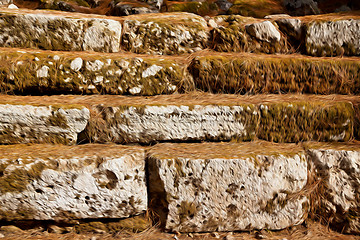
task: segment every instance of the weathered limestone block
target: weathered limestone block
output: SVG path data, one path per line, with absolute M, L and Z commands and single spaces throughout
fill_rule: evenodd
M 194 14 L 186 13 L 168 13 L 166 14 L 149 14 L 138 16 L 134 15 L 125 18 L 122 39 L 122 44 L 127 52 L 129 51 L 137 53 L 156 54 L 177 54 L 198 51 L 206 48 L 208 37 L 207 23 L 203 18 Z
M 189 106 L 183 105 L 178 106 L 172 105 L 153 106 L 149 105 L 139 106 L 130 106 L 108 107 L 99 106 L 92 110 L 94 116 L 85 131 L 83 137 L 92 142 L 105 142 L 128 143 L 132 142 L 143 143 L 149 143 L 159 141 L 172 141 L 229 140 L 233 138 L 240 140 L 252 140 L 255 135 L 255 129 L 257 121 L 259 117 L 257 108 L 250 104 L 242 104 L 244 105 L 232 106 L 202 105 Z
M 0 146 L 0 220 L 56 220 L 67 221 L 71 219 L 102 218 L 122 218 L 142 213 L 147 210 L 147 192 L 145 182 L 145 154 L 144 149 L 137 147 L 106 145 L 61 146 L 57 145 L 16 145 L 12 146 Z
M 263 22 L 246 25 L 246 29 L 249 34 L 257 39 L 262 41 L 271 42 L 275 41 L 278 42 L 282 39 L 280 33 L 276 27 L 269 21 L 265 21 Z
M 245 52 L 268 53 L 272 54 L 277 53 L 291 53 L 291 47 L 281 35 L 277 27 L 272 22 L 268 21 L 259 22 L 253 18 L 234 15 L 225 17 L 223 16 L 216 17 L 215 20 L 220 26 L 211 30 L 210 47 L 215 50 L 221 52 Z
M 40 53 L 28 52 L 9 52 L 5 50 L 0 52 L 0 60 L 2 63 L 0 66 L 0 87 L 5 92 L 19 94 L 62 94 L 66 93 L 77 94 L 113 94 L 144 95 L 171 94 L 178 90 L 178 86 L 182 80 L 192 77 L 185 71 L 186 66 L 172 59 L 164 58 L 158 59 L 149 57 L 113 56 L 100 56 L 97 54 L 88 54 L 83 56 L 83 54 L 69 56 L 63 53 L 56 53 L 44 51 Z
M 360 44 L 359 40 L 360 36 L 360 20 L 335 20 L 333 21 L 316 21 L 308 24 L 306 32 L 306 37 L 305 41 L 307 54 L 317 56 L 323 56 L 348 55 L 360 55 Z
M 50 106 L 39 106 L 8 104 L 0 104 L 0 143 L 3 144 L 26 143 L 53 143 L 72 144 L 76 143 L 78 133 L 84 130 L 88 122 L 90 115 L 89 109 L 83 107 L 77 108 L 70 106 L 63 106 L 62 108 Z
M 154 147 L 149 154 L 149 188 L 152 207 L 159 215 L 166 230 L 184 232 L 221 231 L 228 231 L 262 229 L 276 230 L 302 223 L 306 215 L 308 207 L 308 199 L 299 193 L 307 183 L 307 162 L 303 151 L 295 145 L 284 147 L 280 145 L 276 146 L 265 143 L 252 142 L 243 144 L 231 143 L 177 144 L 161 144 Z
M 72 18 L 60 15 L 44 14 L 40 12 L 34 13 L 11 13 L 2 11 L 0 14 L 0 46 L 7 47 L 18 47 L 35 48 L 53 50 L 78 51 L 88 51 L 88 50 L 100 52 L 118 52 L 120 45 L 121 24 L 117 21 L 108 19 L 84 18 Z
M 348 102 L 317 102 L 288 102 L 265 104 L 260 104 L 260 109 L 261 115 L 257 137 L 261 139 L 269 141 L 282 142 L 318 141 L 349 141 L 353 135 L 354 113 L 352 104 Z
M 354 147 L 344 145 L 342 146 L 322 146 L 320 145 L 310 146 L 309 152 L 313 170 L 317 177 L 317 179 L 321 179 L 321 183 L 324 187 L 324 191 L 319 199 L 318 206 L 316 206 L 317 214 L 329 221 L 330 225 L 340 231 L 345 233 L 360 234 L 360 148 L 358 145 Z

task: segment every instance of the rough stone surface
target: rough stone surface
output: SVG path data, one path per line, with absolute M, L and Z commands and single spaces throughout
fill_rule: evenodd
M 114 6 L 110 11 L 110 14 L 114 16 L 126 16 L 136 14 L 159 13 L 159 10 L 154 8 L 148 7 L 142 6 L 144 7 L 134 6 L 129 4 L 125 4 L 121 2 L 120 2 Z
M 302 24 L 301 20 L 297 19 L 284 18 L 276 20 L 276 21 L 281 31 L 287 35 L 289 37 L 291 37 L 297 40 L 301 40 L 302 36 Z
M 168 94 L 174 93 L 179 89 L 181 81 L 187 79 L 191 80 L 191 76 L 185 70 L 186 66 L 173 59 L 159 59 L 148 57 L 144 58 L 136 57 L 124 57 L 112 56 L 106 57 L 96 54 L 72 54 L 75 56 L 59 53 L 55 56 L 53 52 L 42 53 L 26 52 L 14 52 L 10 55 L 8 51 L 0 52 L 0 89 L 5 92 L 19 94 L 62 94 L 66 93 L 75 94 L 120 94 L 145 95 Z
M 0 15 L 0 46 L 9 47 L 24 47 L 54 50 L 79 51 L 85 50 L 89 50 L 101 52 L 118 52 L 120 45 L 121 24 L 116 21 L 107 19 L 75 18 L 64 17 L 60 15 L 42 14 L 15 14 L 2 12 Z
M 265 53 L 271 54 L 282 53 L 291 53 L 292 51 L 291 46 L 287 43 L 286 38 L 282 37 L 278 29 L 272 22 L 268 21 L 259 22 L 253 18 L 236 15 L 227 16 L 218 16 L 214 18 L 215 22 L 219 25 L 219 27 L 212 29 L 210 33 L 211 37 L 211 41 L 209 41 L 209 47 L 220 52 L 242 52 Z
M 232 5 L 233 7 L 233 3 L 230 2 L 226 0 L 217 0 L 216 2 L 219 8 L 224 11 L 228 11 L 231 7 Z
M 317 176 L 321 179 L 326 191 L 320 200 L 319 211 L 322 217 L 329 219 L 331 225 L 337 229 L 345 233 L 360 234 L 360 149 L 356 150 L 345 150 L 327 149 L 315 148 L 309 150 L 313 167 Z
M 305 155 L 301 152 L 288 155 L 266 153 L 266 147 L 262 148 L 263 154 L 250 154 L 246 156 L 241 149 L 234 144 L 230 148 L 224 143 L 217 146 L 213 145 L 197 144 L 191 151 L 184 146 L 160 145 L 154 153 L 150 152 L 149 169 L 149 179 L 152 184 L 149 187 L 151 198 L 156 204 L 155 208 L 163 221 L 165 229 L 172 231 L 187 232 L 218 231 L 228 231 L 262 229 L 276 230 L 299 224 L 303 221 L 307 210 L 307 200 L 304 196 L 296 197 L 290 197 L 303 189 L 307 181 L 307 164 Z M 216 151 L 226 148 L 235 155 L 229 158 L 218 156 L 213 156 Z
M 320 12 L 319 7 L 318 9 L 317 1 L 311 0 L 284 0 L 284 5 L 292 15 L 304 15 L 319 14 Z
M 255 23 L 247 25 L 246 24 L 246 29 L 249 34 L 259 40 L 269 42 L 275 41 L 279 42 L 281 38 L 280 32 L 277 29 L 270 21 L 266 21 L 259 23 Z
M 124 27 L 122 41 L 125 50 L 137 53 L 156 54 L 177 54 L 198 51 L 206 47 L 208 38 L 207 23 L 203 18 L 194 14 L 186 13 L 171 13 L 166 14 L 148 14 L 138 18 L 126 19 L 124 22 Z
M 78 133 L 84 130 L 88 122 L 90 115 L 89 110 L 85 108 L 72 108 L 66 109 L 49 106 L 14 105 L 6 104 L 0 104 L 0 144 L 27 143 L 31 142 L 40 143 L 57 143 L 72 144 L 76 143 Z
M 314 22 L 309 24 L 307 28 L 305 41 L 307 54 L 311 55 L 320 56 L 350 55 L 360 55 L 360 44 L 359 40 L 360 36 L 360 20 L 337 20 L 339 21 L 318 22 Z
M 164 0 L 142 0 L 142 1 L 147 3 L 148 4 L 153 6 L 160 10 L 164 2 Z
M 144 150 L 140 148 L 119 146 L 88 146 L 64 147 L 60 148 L 55 146 L 45 145 L 38 150 L 42 155 L 35 153 L 29 154 L 25 152 L 22 156 L 15 156 L 2 146 L 2 150 L 7 151 L 8 155 L 2 153 L 0 159 L 1 174 L 0 181 L 0 219 L 5 220 L 58 220 L 67 221 L 71 219 L 102 218 L 122 218 L 142 213 L 147 210 L 147 194 L 145 182 L 144 160 L 145 156 Z M 35 146 L 21 146 L 31 152 Z M 15 145 L 13 152 L 17 153 Z M 105 151 L 111 151 L 111 154 Z
M 253 105 L 233 106 L 198 105 L 192 106 L 177 106 L 173 105 L 163 106 L 153 106 L 137 106 L 105 107 L 99 106 L 93 110 L 95 115 L 102 117 L 100 119 L 93 118 L 86 130 L 87 136 L 91 138 L 90 142 L 109 142 L 126 143 L 130 142 L 147 143 L 158 141 L 172 141 L 227 140 L 234 138 L 246 140 L 253 140 L 255 133 L 256 122 L 258 118 L 258 112 Z

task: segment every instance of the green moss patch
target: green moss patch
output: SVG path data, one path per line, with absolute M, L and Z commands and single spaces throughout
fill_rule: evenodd
M 360 61 L 340 59 L 328 59 L 297 57 L 284 57 L 280 58 L 263 56 L 250 56 L 242 55 L 240 56 L 212 56 L 196 57 L 189 66 L 189 70 L 193 76 L 196 88 L 203 91 L 208 91 L 216 93 L 238 93 L 242 94 L 275 93 L 289 93 L 293 92 L 300 93 L 325 94 L 360 94 Z
M 169 160 L 170 159 L 180 158 L 185 159 L 245 159 L 249 158 L 254 159 L 259 155 L 274 156 L 280 155 L 288 156 L 292 156 L 303 153 L 304 151 L 300 145 L 294 144 L 287 144 L 273 143 L 265 141 L 253 141 L 251 142 L 238 142 L 204 143 L 164 143 L 153 146 L 148 153 L 151 157 L 161 160 L 168 160 L 168 165 L 174 164 L 176 160 Z
M 236 14 L 244 16 L 249 16 L 258 18 L 262 18 L 265 16 L 273 14 L 280 14 L 286 12 L 284 8 L 283 7 L 282 2 L 278 0 L 255 0 L 251 1 L 243 0 L 235 0 L 233 5 L 228 11 L 229 14 Z
M 21 192 L 25 190 L 26 190 L 26 186 L 32 181 L 35 180 L 40 177 L 42 172 L 45 168 L 49 168 L 51 166 L 46 166 L 44 162 L 38 162 L 33 164 L 27 169 L 28 168 L 18 168 L 8 173 L 4 171 L 6 171 L 6 165 L 8 164 L 4 163 L 0 164 L 0 192 L 3 194 L 7 192 Z
M 152 226 L 152 222 L 148 216 L 135 216 L 130 218 L 122 219 L 117 221 L 111 220 L 113 221 L 100 221 L 102 220 L 89 222 L 78 224 L 80 225 L 75 225 L 75 232 L 79 234 L 86 233 L 98 233 L 105 232 L 114 234 L 120 232 L 133 232 L 135 233 L 142 232 L 148 229 Z
M 261 111 L 261 115 L 257 137 L 260 139 L 277 142 L 297 142 L 314 140 L 315 141 L 347 141 L 351 139 L 353 135 L 353 125 L 354 111 L 351 103 L 341 102 L 329 105 L 322 103 L 285 103 L 267 104 L 260 107 Z
M 187 12 L 197 14 L 203 16 L 208 15 L 212 15 L 212 14 L 217 12 L 218 11 L 218 7 L 216 3 L 212 3 L 207 1 L 205 2 L 188 2 L 172 3 L 174 4 L 168 3 L 169 5 L 167 11 L 170 12 Z

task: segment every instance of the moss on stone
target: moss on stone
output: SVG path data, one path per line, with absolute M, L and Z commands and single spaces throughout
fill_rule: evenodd
M 234 4 L 228 11 L 229 14 L 236 14 L 244 16 L 249 16 L 258 18 L 262 18 L 268 15 L 275 14 L 280 14 L 286 12 L 282 5 L 281 1 L 275 0 L 255 0 L 251 1 L 243 0 L 235 0 L 233 4 Z
M 131 94 L 130 88 L 140 87 L 140 92 L 136 95 L 145 95 L 170 94 L 177 90 L 177 86 L 190 77 L 185 72 L 185 66 L 178 64 L 175 60 L 167 59 L 163 59 L 145 58 L 140 61 L 136 57 L 128 58 L 116 57 L 112 59 L 110 64 L 105 64 L 100 70 L 92 71 L 84 67 L 77 72 L 70 69 L 71 63 L 76 57 L 63 55 L 56 61 L 52 59 L 55 54 L 48 55 L 32 53 L 22 54 L 17 53 L 9 55 L 5 52 L 0 54 L 0 72 L 0 92 L 4 93 L 41 95 L 48 94 Z M 109 59 L 104 57 L 92 56 L 83 57 L 84 65 L 89 61 L 92 62 L 96 60 L 106 63 Z M 48 77 L 37 77 L 37 73 L 40 68 L 44 66 L 48 68 Z M 148 75 L 143 75 L 143 72 L 155 65 L 159 67 L 158 71 Z M 125 62 L 129 63 L 126 68 L 121 65 Z
M 354 111 L 351 103 L 343 102 L 338 102 L 331 105 L 326 105 L 323 103 L 282 103 L 266 104 L 261 106 L 261 115 L 257 137 L 264 140 L 278 142 L 291 142 L 314 141 L 349 141 L 353 135 L 353 125 Z
M 12 192 L 21 192 L 25 190 L 26 190 L 27 185 L 32 181 L 38 179 L 41 175 L 42 171 L 46 168 L 49 168 L 43 162 L 39 162 L 31 165 L 32 166 L 28 169 L 24 168 L 19 168 L 15 169 L 8 173 L 4 171 L 7 169 L 4 166 L 4 164 L 2 164 L 2 168 L 3 168 L 2 174 L 0 174 L 0 191 L 1 193 Z
M 99 221 L 94 221 L 78 224 L 80 225 L 75 225 L 75 232 L 79 234 L 86 233 L 98 233 L 100 232 L 113 233 L 113 234 L 124 231 L 125 232 L 133 232 L 135 233 L 142 232 L 151 227 L 152 223 L 148 216 L 141 215 L 115 221 L 115 220 L 100 221 L 102 220 L 100 218 Z
M 180 224 L 183 223 L 190 218 L 191 220 L 198 211 L 196 206 L 195 203 L 186 201 L 182 201 L 179 207 L 178 208 L 178 213 L 180 221 Z
M 203 25 L 202 20 L 195 16 L 188 16 L 188 18 L 179 15 L 175 15 L 172 17 L 167 16 L 163 17 L 139 19 L 135 20 L 130 19 L 124 21 L 124 32 L 122 38 L 122 45 L 126 51 L 137 53 L 152 54 L 165 54 L 170 55 L 190 52 L 197 48 L 200 49 L 206 48 L 207 44 L 207 27 Z M 158 34 L 152 34 L 156 32 Z M 133 33 L 136 33 L 135 37 Z
M 293 92 L 300 93 L 325 94 L 359 94 L 360 79 L 358 75 L 360 68 L 360 62 L 351 60 L 329 59 L 289 58 L 236 56 L 206 56 L 202 57 L 197 57 L 193 60 L 188 69 L 194 77 L 195 87 L 200 90 L 216 93 L 237 93 L 244 94 L 275 93 L 289 93 Z
M 292 48 L 284 37 L 281 38 L 279 42 L 275 41 L 270 42 L 258 40 L 248 34 L 246 30 L 246 24 L 250 24 L 256 22 L 254 19 L 240 16 L 234 16 L 233 15 L 223 18 L 225 23 L 224 26 L 212 29 L 210 33 L 210 37 L 209 46 L 210 48 L 220 52 L 243 52 L 266 53 L 270 54 L 281 53 L 289 53 L 294 52 Z
M 211 13 L 216 12 L 218 11 L 218 7 L 216 3 L 206 2 L 180 2 L 182 3 L 177 3 L 169 4 L 167 11 L 170 12 L 187 12 L 197 14 L 203 16 L 207 15 L 211 15 Z
M 48 119 L 48 124 L 52 126 L 57 126 L 62 128 L 66 128 L 68 127 L 67 120 L 65 116 L 58 112 L 53 112 L 51 116 Z
M 16 211 L 5 211 L 0 208 L 0 220 L 7 221 L 11 221 L 22 220 L 27 219 L 32 220 L 34 215 L 35 211 L 34 209 L 30 209 L 19 206 L 17 210 L 16 208 Z

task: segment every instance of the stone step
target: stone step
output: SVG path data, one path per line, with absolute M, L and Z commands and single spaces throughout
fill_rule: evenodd
M 73 146 L 51 145 L 20 145 L 0 146 L 0 220 L 45 220 L 68 221 L 72 219 L 121 218 L 137 215 L 147 211 L 147 193 L 145 179 L 145 151 L 142 147 L 111 145 L 89 145 Z
M 122 49 L 129 52 L 151 54 L 165 54 L 170 55 L 195 52 L 207 48 L 222 52 L 250 52 L 273 53 L 287 53 L 300 52 L 314 56 L 340 56 L 344 55 L 355 56 L 360 55 L 360 46 L 358 42 L 360 29 L 360 16 L 350 14 L 336 14 L 318 15 L 314 17 L 283 17 L 267 19 L 258 19 L 236 15 L 215 16 L 207 21 L 198 15 L 187 13 L 157 13 L 137 15 L 122 17 L 108 17 L 100 15 L 90 15 L 75 13 L 68 13 L 53 11 L 13 9 L 0 9 L 0 47 L 21 47 L 54 50 L 79 51 L 118 52 Z
M 315 143 L 305 144 L 308 156 L 311 160 L 310 170 L 312 178 L 310 182 L 320 185 L 312 194 L 313 198 L 313 214 L 321 216 L 325 219 L 329 219 L 328 222 L 332 228 L 345 233 L 352 234 L 360 234 L 360 146 L 359 142 L 347 144 L 333 143 Z
M 230 52 L 237 51 L 275 53 L 290 53 L 297 51 L 314 56 L 340 56 L 344 55 L 355 56 L 360 54 L 360 46 L 357 39 L 359 39 L 360 21 L 358 14 L 326 14 L 322 15 L 299 17 L 280 16 L 267 19 L 258 19 L 236 15 L 232 16 L 218 16 L 214 17 L 214 21 L 217 27 L 213 29 L 211 33 L 212 40 L 210 47 L 218 51 L 223 51 Z
M 93 15 L 88 16 L 80 14 L 74 14 L 52 11 L 28 10 L 0 9 L 0 46 L 5 47 L 17 47 L 55 50 L 78 51 L 118 52 L 120 49 L 120 45 L 122 26 L 120 22 L 109 18 L 100 18 Z
M 295 54 L 287 55 L 268 55 L 246 54 L 225 54 L 207 55 L 203 54 L 195 57 L 188 68 L 194 80 L 194 84 L 197 89 L 204 91 L 209 91 L 215 93 L 234 93 L 247 94 L 270 93 L 286 93 L 293 92 L 317 94 L 359 94 L 360 74 L 359 76 L 360 58 L 327 58 L 309 57 L 302 55 Z
M 301 144 L 283 144 L 261 141 L 240 143 L 164 143 L 149 147 L 89 144 L 77 146 L 71 146 L 40 144 L 36 145 L 0 145 L 0 220 L 6 221 L 21 220 L 51 220 L 67 222 L 78 219 L 117 219 L 137 215 L 150 209 L 158 215 L 162 225 L 167 231 L 178 232 L 231 231 L 260 229 L 277 230 L 300 224 L 308 218 L 316 216 L 327 221 L 332 227 L 344 233 L 360 234 L 359 222 L 360 218 L 359 206 L 360 142 L 340 143 L 324 143 L 308 142 Z
M 235 93 L 246 94 L 269 93 L 289 93 L 293 92 L 317 94 L 359 94 L 359 80 L 360 58 L 356 57 L 340 58 L 328 58 L 310 57 L 296 54 L 288 55 L 273 55 L 238 53 L 220 53 L 212 51 L 202 51 L 192 55 L 186 54 L 179 56 L 154 56 L 126 53 L 109 53 L 105 54 L 76 52 L 59 52 L 34 50 L 14 48 L 0 48 L 0 88 L 3 93 L 16 94 L 46 95 L 55 94 L 106 94 L 129 95 L 146 95 L 169 94 L 176 92 L 189 92 L 195 89 L 217 93 Z
M 120 53 L 105 54 L 76 52 L 65 52 L 37 51 L 14 49 L 0 48 L 0 87 L 4 93 L 17 94 L 45 95 L 58 94 L 106 94 L 129 95 L 145 95 L 168 94 L 175 93 L 185 82 L 192 82 L 191 77 L 186 70 L 187 65 L 185 57 L 163 57 L 144 55 L 139 55 L 128 53 L 124 54 Z
M 205 20 L 201 17 L 194 14 L 184 13 L 148 14 L 136 16 L 120 17 L 108 17 L 100 15 L 90 15 L 75 13 L 66 13 L 57 11 L 0 9 L 0 47 L 17 47 L 43 49 L 52 50 L 75 51 L 119 52 L 121 44 L 126 51 L 138 53 L 157 54 L 177 54 L 197 51 L 206 47 L 208 35 L 208 28 Z
M 0 130 L 0 142 L 4 144 L 34 142 L 38 143 L 57 142 L 66 144 L 91 142 L 100 143 L 112 142 L 119 143 L 142 143 L 146 144 L 165 141 L 183 142 L 190 141 L 247 141 L 257 139 L 278 142 L 326 141 L 347 141 L 358 135 L 360 97 L 356 96 L 334 95 L 325 96 L 307 95 L 263 95 L 247 96 L 237 95 L 194 93 L 190 94 L 163 95 L 147 97 L 136 97 L 93 95 L 87 96 L 71 95 L 49 96 L 18 96 L 0 95 Z
M 304 148 L 299 145 L 291 144 L 277 144 L 266 142 L 251 142 L 249 143 L 214 143 L 182 144 L 165 143 L 154 146 L 148 153 L 150 207 L 159 215 L 162 225 L 166 230 L 174 232 L 239 231 L 259 229 L 277 230 L 300 224 L 311 214 L 325 220 L 334 227 L 342 232 L 359 234 L 360 230 L 359 223 L 360 218 L 359 201 L 360 146 L 358 142 L 349 144 L 330 144 L 310 143 Z

